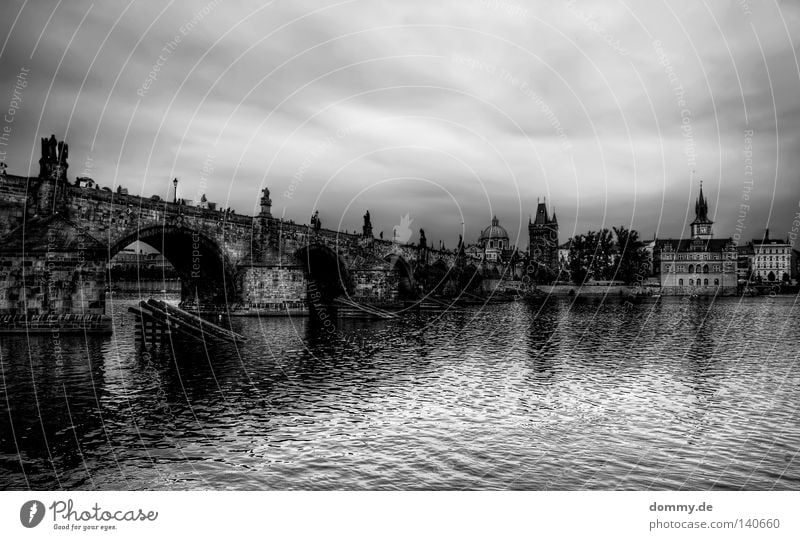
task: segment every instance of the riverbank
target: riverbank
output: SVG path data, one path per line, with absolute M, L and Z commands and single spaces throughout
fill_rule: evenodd
M 111 317 L 106 315 L 80 315 L 68 314 L 59 316 L 35 315 L 27 317 L 23 315 L 7 315 L 0 317 L 0 334 L 41 334 L 45 333 L 54 334 L 111 334 L 113 330 Z
M 122 294 L 136 294 L 140 295 L 161 294 L 181 294 L 181 280 L 176 278 L 174 279 L 152 280 L 116 280 L 110 283 L 110 292 Z
M 632 297 L 653 296 L 658 296 L 661 292 L 660 287 L 635 287 L 624 285 L 615 284 L 611 285 L 591 285 L 560 284 L 556 285 L 544 285 L 536 286 L 532 291 L 532 296 L 591 296 L 595 297 L 610 296 Z
M 660 296 L 699 296 L 706 297 L 729 296 L 759 296 L 796 295 L 800 291 L 797 285 L 776 284 L 772 285 L 761 285 L 744 288 L 730 287 L 706 287 L 694 288 L 690 287 L 674 288 L 664 288 L 657 286 L 631 286 L 615 284 L 593 285 L 558 284 L 537 286 L 525 295 L 530 297 L 545 296 L 581 296 L 604 297 L 637 297 Z

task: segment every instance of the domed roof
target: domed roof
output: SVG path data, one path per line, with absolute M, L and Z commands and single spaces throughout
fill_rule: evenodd
M 509 236 L 505 228 L 499 225 L 499 222 L 496 216 L 492 220 L 492 224 L 488 227 L 484 229 L 480 236 L 480 240 L 499 239 L 503 239 L 508 240 Z

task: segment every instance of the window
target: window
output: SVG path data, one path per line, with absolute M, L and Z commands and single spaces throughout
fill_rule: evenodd
M 688 268 L 688 272 L 691 273 L 695 272 L 694 271 L 694 265 L 692 265 L 690 264 Z
M 709 283 L 708 279 L 704 279 L 704 286 L 707 286 Z
M 717 286 L 719 285 L 719 279 L 715 279 L 714 281 L 714 285 Z
M 694 280 L 692 279 L 689 280 L 689 285 L 692 286 L 690 285 L 694 285 Z
M 683 278 L 678 280 L 678 285 L 681 286 L 683 286 L 684 282 Z
M 709 272 L 709 268 L 707 264 L 705 265 L 703 265 L 703 273 L 707 274 Z M 707 281 L 706 279 L 706 283 L 707 285 Z

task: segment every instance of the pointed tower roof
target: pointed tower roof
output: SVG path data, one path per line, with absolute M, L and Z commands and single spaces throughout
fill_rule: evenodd
M 696 201 L 695 210 L 696 216 L 692 224 L 709 224 L 713 223 L 708 217 L 708 204 L 704 196 L 702 186 L 702 180 L 700 183 L 700 191 L 698 199 Z

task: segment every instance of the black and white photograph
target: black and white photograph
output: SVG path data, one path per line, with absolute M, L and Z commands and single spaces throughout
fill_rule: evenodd
M 272 537 L 397 537 L 798 538 L 800 465 L 800 2 L 785 0 L 170 0 L 4 0 L 0 6 L 0 496 L 0 535 L 8 539 L 76 534 L 118 539 L 175 533 L 196 538 L 263 532 Z

